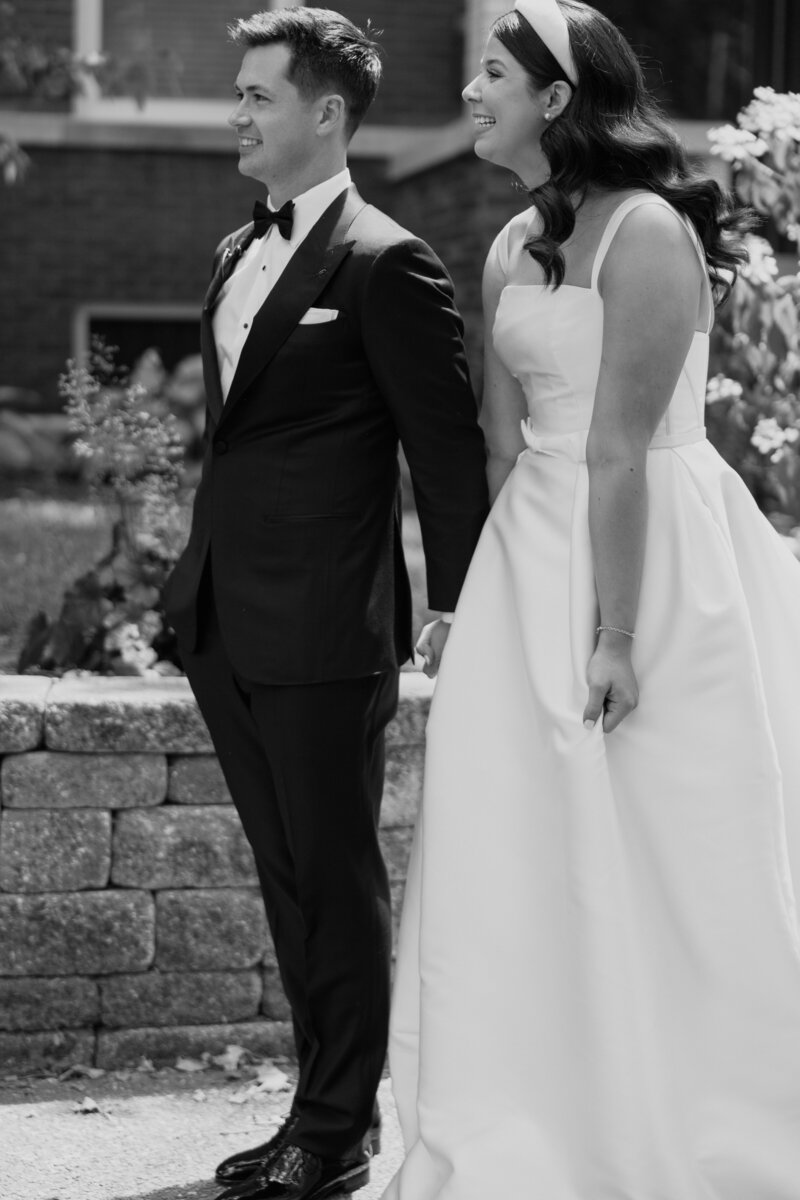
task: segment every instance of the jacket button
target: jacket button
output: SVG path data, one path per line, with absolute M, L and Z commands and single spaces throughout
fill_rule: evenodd
M 214 442 L 214 453 L 217 455 L 221 455 L 226 453 L 228 449 L 228 442 L 223 439 Z

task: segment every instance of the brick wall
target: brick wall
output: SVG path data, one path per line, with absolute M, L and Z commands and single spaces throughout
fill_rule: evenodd
M 142 1055 L 159 1062 L 235 1043 L 266 1054 L 293 1053 L 288 1014 L 267 929 L 252 857 L 185 678 L 153 682 L 100 679 L 55 682 L 36 677 L 0 677 L 0 1067 L 22 1069 L 79 1063 L 113 1068 L 136 1063 Z M 380 836 L 392 883 L 395 920 L 399 913 L 413 825 L 421 786 L 424 727 L 431 687 L 423 675 L 403 674 L 399 715 L 388 729 L 387 777 Z
M 371 123 L 432 126 L 458 116 L 464 69 L 465 0 L 338 0 L 334 7 L 363 28 L 369 18 L 384 52 L 384 75 L 379 97 L 369 117 Z M 150 95 L 230 98 L 241 51 L 227 44 L 226 28 L 237 16 L 248 15 L 262 7 L 257 0 L 105 0 L 105 48 L 121 59 L 143 55 L 151 70 L 149 85 Z M 17 0 L 18 25 L 32 37 L 51 45 L 72 45 L 72 0 Z M 172 68 L 164 54 L 167 49 L 176 57 Z M 43 106 L 61 110 L 61 104 Z
M 369 18 L 374 29 L 381 31 L 378 39 L 383 49 L 384 74 L 378 96 L 368 118 L 370 123 L 430 126 L 458 118 L 462 108 L 461 93 L 464 83 L 465 0 L 367 0 L 338 0 L 332 5 L 363 28 Z
M 391 199 L 393 216 L 434 247 L 453 277 L 458 305 L 465 321 L 467 351 L 476 387 L 480 385 L 483 337 L 482 322 L 481 281 L 485 258 L 495 236 L 511 217 L 529 204 L 525 193 L 514 188 L 511 174 L 480 161 L 470 151 L 401 182 L 394 187 Z
M 184 303 L 199 309 L 207 286 L 213 250 L 224 234 L 245 223 L 262 188 L 238 174 L 233 148 L 230 157 L 217 154 L 58 149 L 38 147 L 34 153 L 34 165 L 23 187 L 0 188 L 0 338 L 3 344 L 0 383 L 37 390 L 50 408 L 57 404 L 56 381 L 71 350 L 71 324 L 75 307 L 93 301 Z M 381 203 L 385 195 L 375 164 L 361 160 L 354 165 L 354 178 L 365 194 Z

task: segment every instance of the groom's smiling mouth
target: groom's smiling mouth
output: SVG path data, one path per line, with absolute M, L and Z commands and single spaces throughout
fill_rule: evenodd
M 473 114 L 473 121 L 478 129 L 487 129 L 495 125 L 495 119 L 483 114 Z
M 261 140 L 250 137 L 239 137 L 238 142 L 240 149 L 247 149 L 261 144 Z

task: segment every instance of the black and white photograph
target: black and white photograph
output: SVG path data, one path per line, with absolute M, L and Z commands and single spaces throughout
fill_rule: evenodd
M 344 0 L 334 8 L 266 0 L 0 0 L 0 1197 L 4 1200 L 552 1200 L 800 1200 L 800 6 L 778 0 Z

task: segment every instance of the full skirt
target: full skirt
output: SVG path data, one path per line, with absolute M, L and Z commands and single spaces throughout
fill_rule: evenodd
M 649 523 L 633 660 L 640 688 L 640 706 L 610 735 L 583 727 L 586 673 L 598 622 L 587 514 L 586 463 L 530 450 L 523 453 L 492 510 L 464 587 L 435 691 L 429 723 L 425 786 L 402 917 L 390 1050 L 391 1068 L 407 1155 L 384 1200 L 797 1200 L 800 1195 L 800 943 L 794 888 L 800 886 L 800 565 L 755 506 L 745 486 L 706 441 L 648 454 Z

